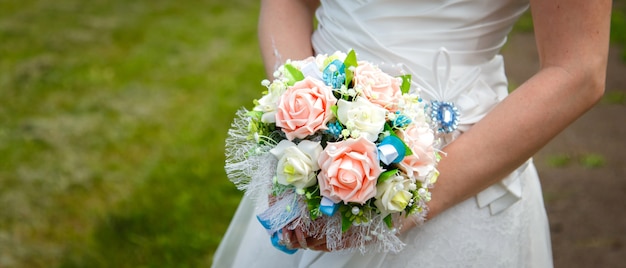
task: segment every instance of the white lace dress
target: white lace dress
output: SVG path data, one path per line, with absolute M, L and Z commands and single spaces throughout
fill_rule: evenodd
M 414 88 L 422 88 L 422 97 L 428 100 L 436 100 L 454 103 L 460 112 L 460 124 L 458 129 L 447 137 L 448 143 L 468 129 L 508 94 L 502 57 L 498 54 L 513 24 L 529 6 L 525 0 L 323 0 L 317 12 L 318 28 L 313 36 L 313 44 L 317 53 L 332 53 L 337 50 L 346 51 L 354 48 L 358 58 L 376 63 L 389 72 L 403 71 L 413 75 Z M 273 248 L 265 229 L 257 222 L 254 204 L 247 197 L 243 199 L 214 257 L 213 267 L 430 267 L 552 267 L 550 235 L 538 177 L 531 159 L 506 178 L 473 197 L 442 213 L 418 228 L 412 229 L 402 237 L 407 246 L 398 254 L 323 253 L 304 249 L 291 256 Z

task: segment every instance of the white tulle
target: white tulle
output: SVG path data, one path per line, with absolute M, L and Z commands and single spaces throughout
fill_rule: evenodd
M 477 122 L 508 94 L 507 82 L 502 58 L 498 53 L 515 21 L 528 7 L 527 0 L 324 0 L 317 12 L 318 27 L 313 36 L 313 45 L 317 53 L 329 53 L 354 49 L 357 53 L 357 58 L 377 63 L 387 72 L 409 73 L 414 77 L 412 89 L 419 90 L 423 99 L 454 102 L 461 114 L 458 129 L 445 137 L 446 142 L 451 142 Z M 552 267 L 551 249 L 548 225 L 538 177 L 534 166 L 531 159 L 506 178 L 473 197 L 444 212 L 426 223 L 403 234 L 400 238 L 406 245 L 400 253 L 361 254 L 357 252 L 338 252 L 326 253 L 304 250 L 288 255 L 272 247 L 267 233 L 255 218 L 258 211 L 249 195 L 244 197 L 214 257 L 213 267 L 483 267 Z

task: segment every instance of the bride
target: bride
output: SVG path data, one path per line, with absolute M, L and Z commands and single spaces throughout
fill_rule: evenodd
M 296 237 L 295 232 L 287 232 L 285 241 L 292 248 L 311 247 L 290 255 L 273 248 L 266 232 L 256 220 L 254 204 L 247 197 L 243 199 L 214 257 L 213 267 L 510 267 L 552 267 L 552 260 L 549 230 L 538 177 L 531 158 L 545 144 L 595 104 L 603 94 L 607 57 L 611 0 L 496 0 L 324 0 L 266 0 L 262 2 L 259 23 L 259 38 L 264 62 L 269 78 L 277 66 L 287 59 L 302 59 L 315 54 L 355 49 L 359 58 L 379 64 L 389 72 L 400 71 L 418 77 L 411 88 L 420 88 L 423 99 L 451 102 L 460 110 L 459 127 L 445 137 L 445 155 L 438 165 L 441 174 L 432 194 L 427 221 L 423 225 L 404 227 L 401 238 L 408 245 L 398 254 L 385 253 L 362 255 L 358 253 L 326 252 L 324 242 L 311 238 Z M 499 53 L 513 24 L 530 4 L 541 65 L 536 74 L 509 94 L 502 59 Z

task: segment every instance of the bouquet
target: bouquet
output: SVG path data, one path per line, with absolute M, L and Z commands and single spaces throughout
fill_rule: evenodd
M 384 72 L 376 65 L 366 61 L 357 61 L 355 51 L 337 52 L 331 55 L 322 54 L 299 61 L 289 60 L 275 71 L 273 81 L 263 80 L 262 85 L 267 88 L 260 99 L 254 101 L 253 110 L 243 108 L 238 111 L 226 141 L 226 171 L 229 178 L 238 188 L 254 198 L 261 212 L 256 217 L 267 230 L 275 246 L 288 253 L 294 253 L 278 241 L 282 229 L 299 227 L 309 236 L 326 239 L 328 250 L 347 249 L 363 252 L 399 252 L 405 244 L 396 237 L 406 216 L 422 222 L 427 212 L 426 204 L 431 198 L 429 190 L 436 181 L 438 174 L 436 166 L 440 156 L 435 148 L 435 134 L 425 111 L 426 105 L 416 92 L 410 92 L 410 75 L 392 76 Z

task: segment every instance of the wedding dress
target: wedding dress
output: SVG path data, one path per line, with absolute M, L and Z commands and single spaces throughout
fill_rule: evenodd
M 507 81 L 504 73 L 503 60 L 499 53 L 513 24 L 528 7 L 526 0 L 323 0 L 321 6 L 317 11 L 318 27 L 312 37 L 315 53 L 355 50 L 358 58 L 379 64 L 385 71 L 410 73 L 413 77 L 413 88 L 420 88 L 423 99 L 451 102 L 460 110 L 459 127 L 445 138 L 447 143 L 468 129 L 507 95 Z M 404 234 L 402 238 L 407 245 L 404 250 L 396 254 L 388 253 L 368 254 L 336 252 L 326 253 L 302 249 L 292 255 L 286 254 L 272 247 L 269 236 L 256 219 L 255 205 L 248 197 L 243 199 L 214 257 L 214 267 L 463 267 L 552 267 L 551 246 L 547 219 L 538 177 L 531 159 L 506 178 L 478 194 Z

